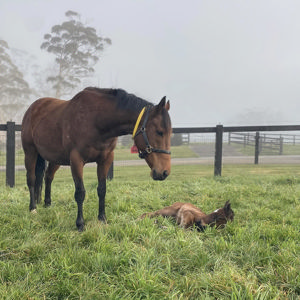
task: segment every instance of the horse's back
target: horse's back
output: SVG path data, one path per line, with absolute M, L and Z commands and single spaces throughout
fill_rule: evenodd
M 23 118 L 22 125 L 22 130 L 23 128 L 26 130 L 28 125 L 29 126 L 33 127 L 35 126 L 50 113 L 56 110 L 60 110 L 66 105 L 67 101 L 57 99 L 53 98 L 41 98 L 32 103 L 25 113 Z
M 115 104 L 113 101 L 107 101 L 108 97 L 104 94 L 84 90 L 80 92 L 71 99 L 67 101 L 51 98 L 42 98 L 35 101 L 28 109 L 24 116 L 22 124 L 22 142 L 25 153 L 37 152 L 46 160 L 61 165 L 66 165 L 70 164 L 70 156 L 72 151 L 76 151 L 84 162 L 91 162 L 103 160 L 112 152 L 116 144 L 116 137 L 108 138 L 99 134 L 99 130 L 95 125 L 96 120 L 102 120 L 102 132 L 108 128 L 107 121 L 109 116 L 103 112 L 113 111 Z

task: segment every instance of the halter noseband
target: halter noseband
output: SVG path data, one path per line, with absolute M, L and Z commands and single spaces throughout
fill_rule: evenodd
M 139 153 L 139 157 L 142 159 L 146 158 L 146 156 L 153 152 L 158 153 L 171 154 L 171 152 L 167 150 L 157 149 L 152 147 L 149 142 L 146 132 L 146 126 L 149 116 L 151 106 L 148 106 L 143 108 L 139 115 L 136 123 L 135 126 L 132 137 L 134 140 L 137 135 L 142 134 L 146 146 L 145 150 L 141 151 L 143 150 L 138 149 Z M 139 130 L 137 130 L 142 117 L 144 117 L 143 116 L 145 112 L 145 117 L 142 126 Z

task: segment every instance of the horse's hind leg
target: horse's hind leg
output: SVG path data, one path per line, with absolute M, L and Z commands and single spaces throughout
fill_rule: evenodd
M 45 179 L 45 207 L 47 207 L 51 205 L 51 186 L 54 176 L 55 172 L 57 171 L 60 166 L 53 163 L 49 162 L 48 166 L 46 170 Z
M 35 182 L 36 178 L 35 171 L 38 154 L 35 148 L 31 146 L 31 148 L 24 149 L 25 155 L 25 165 L 26 171 L 27 185 L 29 190 L 30 196 L 30 201 L 29 210 L 31 211 L 35 211 L 36 209 L 35 188 Z
M 37 203 L 40 203 L 41 201 L 41 196 L 43 181 L 44 174 L 45 168 L 45 160 L 39 155 L 38 154 L 37 158 L 35 170 L 35 177 L 36 175 L 34 191 L 35 195 L 35 199 Z
M 74 182 L 75 186 L 75 192 L 74 196 L 77 203 L 78 211 L 77 215 L 76 224 L 78 231 L 83 231 L 84 227 L 83 208 L 83 204 L 85 197 L 85 190 L 83 182 L 83 168 L 84 164 L 82 159 L 77 151 L 73 151 L 71 154 L 70 161 L 71 169 Z

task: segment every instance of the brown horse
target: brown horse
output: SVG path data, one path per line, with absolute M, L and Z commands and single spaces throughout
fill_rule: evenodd
M 25 154 L 25 165 L 27 172 L 27 183 L 30 194 L 30 211 L 36 212 L 36 204 L 41 201 L 41 192 L 46 160 L 49 162 L 45 175 L 45 206 L 51 205 L 51 184 L 55 173 L 60 165 L 70 165 L 75 187 L 75 198 L 78 208 L 76 224 L 79 231 L 83 230 L 84 226 L 83 209 L 83 204 L 85 196 L 85 190 L 83 182 L 83 168 L 86 163 L 97 162 L 99 209 L 98 220 L 106 221 L 105 213 L 106 177 L 114 156 L 114 149 L 119 135 L 133 134 L 134 141 L 139 151 L 139 156 L 145 159 L 151 170 L 151 175 L 154 180 L 164 180 L 170 173 L 171 163 L 170 154 L 171 122 L 168 112 L 170 105 L 164 97 L 157 106 L 120 89 L 109 89 L 87 88 L 68 101 L 51 98 L 40 98 L 32 104 L 25 113 L 22 124 L 22 143 Z
M 191 203 L 187 203 L 177 202 L 172 205 L 151 213 L 144 213 L 140 218 L 142 219 L 146 217 L 152 218 L 158 216 L 169 217 L 175 220 L 178 225 L 184 228 L 188 228 L 194 226 L 200 231 L 202 231 L 208 226 L 215 226 L 218 228 L 223 228 L 226 224 L 228 220 L 233 221 L 234 217 L 234 213 L 232 209 L 229 201 L 227 201 L 223 207 L 207 215 L 198 208 Z

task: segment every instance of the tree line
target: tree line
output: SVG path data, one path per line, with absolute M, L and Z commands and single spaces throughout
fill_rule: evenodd
M 53 63 L 47 72 L 43 72 L 42 79 L 40 72 L 36 71 L 33 75 L 41 88 L 44 87 L 43 93 L 47 91 L 47 95 L 51 95 L 59 98 L 69 95 L 75 88 L 79 86 L 83 79 L 87 78 L 93 75 L 95 71 L 94 68 L 98 61 L 101 54 L 105 47 L 111 44 L 111 40 L 98 34 L 96 29 L 82 22 L 80 13 L 68 10 L 65 14 L 66 20 L 59 24 L 53 26 L 50 32 L 45 34 L 42 42 L 40 48 L 50 54 L 54 57 Z M 0 112 L 3 122 L 14 118 L 28 106 L 29 98 L 33 96 L 41 96 L 41 91 L 31 86 L 25 79 L 20 67 L 15 62 L 14 55 L 16 52 L 11 49 L 6 41 L 0 39 Z

